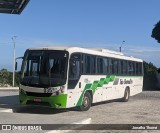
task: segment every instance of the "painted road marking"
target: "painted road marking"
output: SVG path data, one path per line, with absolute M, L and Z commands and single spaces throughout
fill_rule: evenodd
M 88 119 L 85 119 L 79 122 L 71 123 L 74 124 L 90 124 L 91 122 L 91 118 L 86 118 Z
M 91 122 L 91 118 L 88 118 L 81 121 L 72 123 L 70 124 L 90 124 Z M 72 131 L 74 130 L 54 130 L 50 131 L 45 133 L 67 133 Z M 80 125 L 77 127 L 76 125 L 76 128 L 79 128 L 83 126 L 84 125 Z
M 13 109 L 7 109 L 3 110 L 0 110 L 0 112 L 2 112 L 13 113 Z

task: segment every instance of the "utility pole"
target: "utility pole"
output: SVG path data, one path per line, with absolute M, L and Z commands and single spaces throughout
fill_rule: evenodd
M 122 43 L 120 47 L 119 48 L 120 53 L 122 50 L 122 46 L 125 42 L 126 41 L 122 41 Z
M 15 57 L 16 51 L 15 53 L 16 40 L 16 36 L 14 36 L 12 37 L 13 45 L 13 79 L 12 84 L 13 88 L 15 84 Z

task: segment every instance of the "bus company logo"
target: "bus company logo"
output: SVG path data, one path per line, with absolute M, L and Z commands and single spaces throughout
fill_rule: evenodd
M 2 125 L 2 130 L 12 130 L 11 125 Z
M 120 79 L 120 84 L 133 84 L 133 80 L 131 79 L 127 80 L 127 79 L 122 80 L 124 79 Z

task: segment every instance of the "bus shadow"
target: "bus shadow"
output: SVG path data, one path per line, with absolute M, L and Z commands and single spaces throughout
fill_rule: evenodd
M 43 106 L 33 105 L 35 106 L 29 105 L 20 105 L 19 102 L 19 97 L 18 95 L 14 95 L 12 96 L 6 96 L 0 97 L 0 108 L 7 109 L 12 109 L 12 112 L 15 113 L 19 113 L 36 114 L 45 114 L 43 115 L 51 114 L 51 115 L 55 114 L 68 112 L 75 111 L 80 112 L 80 110 L 79 109 L 75 107 L 76 108 L 61 109 L 57 109 L 49 107 Z M 93 103 L 92 106 L 102 105 L 105 104 L 117 102 L 121 102 L 121 99 L 115 99 L 117 100 L 102 101 L 104 102 Z
M 18 108 L 14 109 L 13 110 L 14 113 L 21 113 L 36 114 L 45 114 L 43 115 L 47 114 L 45 115 L 52 114 L 50 115 L 56 114 L 68 112 L 75 111 L 79 112 L 83 112 L 84 111 L 80 111 L 80 109 L 76 107 L 72 108 L 64 109 L 58 109 L 42 106 L 35 106 L 35 105 L 33 106 L 29 105 L 24 105 L 26 106 L 22 106 Z M 106 104 L 118 102 L 116 103 L 121 102 L 122 102 L 121 99 L 114 99 L 116 100 L 111 100 L 95 103 L 93 103 L 92 106 L 94 106 Z
M 106 104 L 118 102 L 122 102 L 122 100 L 120 99 L 115 99 L 113 100 L 109 100 L 96 103 L 93 103 L 92 106 L 94 106 Z
M 13 111 L 15 113 L 20 113 L 35 114 L 45 114 L 43 115 L 47 114 L 46 115 L 50 114 L 54 115 L 52 114 L 64 113 L 69 111 L 73 111 L 72 110 L 64 109 L 56 109 L 48 107 L 39 106 L 35 106 L 28 105 L 24 106 L 21 106 L 17 108 L 14 108 Z
M 47 114 L 45 115 L 49 114 L 53 115 L 54 114 L 62 113 L 74 111 L 80 112 L 81 111 L 77 108 L 61 109 L 57 109 L 48 107 L 38 106 L 25 105 L 23 106 L 19 104 L 19 95 L 12 95 L 8 96 L 0 96 L 0 110 L 2 110 L 11 109 L 13 113 L 18 113 L 35 114 Z M 107 103 L 120 102 L 120 99 L 116 99 L 118 100 L 113 100 L 105 101 L 97 103 L 92 104 L 92 106 L 107 104 Z
M 0 112 L 3 112 L 5 110 L 13 110 L 9 112 L 16 113 L 21 113 L 36 114 L 55 114 L 62 113 L 70 111 L 74 111 L 74 109 L 70 108 L 72 109 L 57 109 L 44 106 L 37 106 L 33 105 L 35 106 L 29 105 L 20 105 L 19 102 L 19 97 L 18 95 L 15 95 L 11 96 L 1 96 L 0 99 Z
M 104 101 L 96 103 L 92 103 L 92 106 L 103 105 L 103 104 L 116 103 L 124 103 L 124 101 L 122 101 L 122 98 L 118 98 L 120 99 L 116 99 Z M 133 96 L 130 96 L 129 101 L 131 101 L 135 99 L 136 99 L 136 95 L 138 98 L 140 94 L 137 94 Z

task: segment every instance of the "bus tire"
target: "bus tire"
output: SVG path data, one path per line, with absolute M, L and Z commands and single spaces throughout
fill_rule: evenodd
M 130 92 L 129 88 L 126 88 L 124 93 L 124 97 L 122 99 L 123 102 L 127 102 L 128 101 L 130 96 Z
M 79 107 L 80 111 L 85 111 L 89 110 L 91 106 L 92 100 L 91 96 L 89 92 L 85 92 L 82 103 L 83 104 Z

